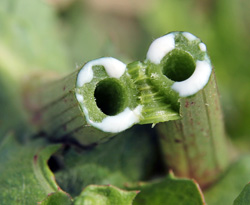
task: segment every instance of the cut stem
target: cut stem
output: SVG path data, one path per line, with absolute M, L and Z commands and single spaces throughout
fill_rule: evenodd
M 158 132 L 165 162 L 168 169 L 173 170 L 177 176 L 184 177 L 193 178 L 197 180 L 201 187 L 206 187 L 215 181 L 227 167 L 230 161 L 229 154 L 227 149 L 228 145 L 224 129 L 223 119 L 215 80 L 214 71 L 210 78 L 208 85 L 203 89 L 193 96 L 188 98 L 181 98 L 180 103 L 180 112 L 182 119 L 180 120 L 159 124 L 156 128 Z
M 165 163 L 168 168 L 174 171 L 177 176 L 193 178 L 197 180 L 202 187 L 208 186 L 216 180 L 229 163 L 228 151 L 218 93 L 214 75 L 210 61 L 206 51 L 206 46 L 198 38 L 187 32 L 174 32 L 153 41 L 147 54 L 147 59 L 143 62 L 134 62 L 127 65 L 113 58 L 102 58 L 88 62 L 81 69 L 76 71 L 64 79 L 35 88 L 31 98 L 38 107 L 33 110 L 39 129 L 43 131 L 53 140 L 59 141 L 64 140 L 75 140 L 82 145 L 89 146 L 104 142 L 135 124 L 143 124 L 165 122 L 157 126 Z M 170 120 L 178 121 L 166 122 Z
M 87 63 L 80 69 L 63 79 L 50 83 L 38 84 L 30 95 L 30 101 L 35 101 L 28 104 L 29 109 L 33 108 L 33 119 L 36 119 L 36 124 L 40 130 L 44 132 L 53 140 L 59 141 L 67 139 L 76 140 L 82 145 L 86 146 L 100 143 L 138 123 L 143 124 L 156 123 L 179 119 L 179 115 L 177 111 L 173 109 L 169 101 L 165 101 L 166 97 L 153 88 L 150 82 L 150 77 L 145 73 L 147 64 L 140 62 L 136 62 L 126 65 L 119 61 L 113 58 L 101 58 Z M 30 104 L 36 105 L 35 107 Z
M 159 92 L 165 93 L 169 98 L 172 103 L 179 111 L 181 119 L 179 120 L 158 124 L 156 127 L 159 137 L 165 163 L 168 170 L 173 170 L 176 176 L 192 178 L 196 179 L 202 187 L 210 186 L 221 174 L 229 164 L 230 160 L 227 148 L 228 144 L 225 134 L 222 113 L 215 79 L 215 75 L 208 56 L 206 52 L 206 46 L 198 38 L 187 32 L 174 32 L 155 40 L 151 45 L 148 53 L 149 65 L 149 73 L 155 73 L 156 78 L 152 80 L 153 85 L 158 88 Z M 158 52 L 158 55 L 154 54 Z
M 50 83 L 38 84 L 31 93 L 28 98 L 32 103 L 28 102 L 28 108 L 32 110 L 34 122 L 38 127 L 38 129 L 44 132 L 53 140 L 75 140 L 82 145 L 87 146 L 103 142 L 118 133 L 130 127 L 139 121 L 140 111 L 140 107 L 134 99 L 135 92 L 130 77 L 125 74 L 126 65 L 119 61 L 113 58 L 102 58 L 97 60 L 91 61 L 84 65 L 81 69 L 74 72 L 63 79 Z M 111 70 L 112 66 L 116 69 Z

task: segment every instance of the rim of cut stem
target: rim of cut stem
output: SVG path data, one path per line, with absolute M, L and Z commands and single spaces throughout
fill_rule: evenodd
M 211 62 L 207 54 L 206 49 L 206 45 L 198 38 L 192 34 L 187 32 L 172 32 L 153 41 L 149 48 L 147 54 L 147 58 L 146 62 L 150 62 L 150 63 L 161 67 L 161 75 L 164 75 L 167 79 L 172 81 L 171 89 L 178 93 L 180 97 L 187 97 L 193 95 L 203 88 L 207 84 L 211 74 L 212 68 Z M 149 72 L 153 73 L 154 69 Z M 165 80 L 162 77 L 161 80 Z
M 134 124 L 139 122 L 142 107 L 141 105 L 135 106 L 136 102 L 131 102 L 131 89 L 128 89 L 127 84 L 128 78 L 125 74 L 126 68 L 126 64 L 112 57 L 103 57 L 86 63 L 78 73 L 76 87 L 76 97 L 88 123 L 93 126 L 105 132 L 117 133 L 127 129 Z

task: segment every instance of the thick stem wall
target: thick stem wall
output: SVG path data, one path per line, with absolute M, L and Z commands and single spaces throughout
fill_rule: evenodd
M 113 136 L 115 134 L 103 132 L 93 127 L 88 124 L 84 115 L 76 98 L 75 90 L 76 86 L 76 81 L 79 69 L 70 75 L 62 79 L 49 83 L 39 83 L 31 90 L 29 96 L 28 94 L 29 102 L 28 109 L 30 109 L 32 114 L 32 122 L 36 125 L 37 129 L 45 133 L 51 140 L 56 141 L 60 141 L 64 140 L 71 141 L 76 141 L 82 145 L 86 146 L 93 145 L 99 143 L 103 140 L 105 141 L 107 137 Z
M 219 96 L 216 83 L 214 71 L 213 71 L 210 77 L 210 79 L 206 87 L 193 96 L 180 99 L 180 113 L 183 119 L 164 123 L 157 125 L 157 129 L 159 136 L 164 160 L 168 169 L 174 171 L 175 175 L 182 177 L 195 178 L 202 187 L 208 186 L 216 180 L 229 164 L 229 154 L 227 149 L 228 145 L 225 133 L 223 121 L 223 117 L 220 105 Z

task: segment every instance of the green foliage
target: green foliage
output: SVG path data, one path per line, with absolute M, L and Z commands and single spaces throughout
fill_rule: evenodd
M 250 184 L 248 183 L 244 188 L 243 190 L 237 198 L 235 199 L 234 204 L 235 205 L 249 205 L 250 203 Z
M 19 91 L 16 87 L 17 85 L 13 80 L 8 73 L 3 70 L 2 69 L 1 64 L 0 67 L 0 86 L 1 90 L 0 95 L 0 144 L 3 137 L 11 130 L 18 130 L 19 135 L 25 134 L 24 133 L 24 129 L 27 128 L 25 119 L 24 114 L 20 105 L 20 96 L 18 91 Z
M 147 183 L 141 185 L 135 188 L 141 191 L 135 198 L 134 205 L 142 205 L 140 204 L 149 205 L 155 205 L 170 204 L 201 205 L 205 203 L 202 193 L 198 185 L 195 181 L 186 179 L 175 179 L 172 175 L 162 180 L 157 182 Z
M 0 3 L 0 23 L 1 27 L 0 34 L 0 65 L 7 69 L 14 76 L 23 75 L 25 72 L 39 68 L 41 69 L 65 71 L 69 70 L 65 48 L 60 38 L 59 28 L 57 24 L 58 23 L 56 18 L 55 11 L 41 0 L 34 1 L 30 0 L 25 0 L 21 1 L 15 0 L 2 0 Z
M 70 58 L 71 68 L 74 68 L 76 64 L 80 65 L 86 62 L 103 56 L 103 55 L 108 56 L 113 56 L 112 45 L 106 35 L 104 35 L 102 30 L 94 18 L 88 18 L 91 16 L 91 12 L 86 8 L 84 6 L 81 2 L 78 1 L 67 9 L 66 11 L 62 11 L 60 20 L 61 26 L 62 36 L 68 49 L 67 56 Z
M 15 204 L 88 204 L 147 204 L 204 204 L 204 199 L 196 183 L 188 179 L 176 179 L 171 177 L 155 182 L 149 182 L 136 187 L 141 192 L 131 191 L 124 191 L 112 186 L 103 186 L 109 184 L 125 188 L 125 183 L 141 180 L 147 180 L 158 174 L 161 161 L 155 141 L 148 137 L 147 129 L 138 136 L 133 135 L 124 137 L 120 136 L 91 150 L 77 151 L 71 147 L 67 152 L 59 153 L 63 166 L 53 174 L 48 166 L 47 162 L 51 155 L 59 149 L 60 145 L 52 145 L 46 141 L 33 138 L 30 134 L 29 129 L 21 100 L 21 81 L 35 70 L 51 70 L 56 71 L 60 74 L 71 70 L 75 67 L 75 63 L 80 63 L 103 56 L 113 56 L 119 58 L 124 55 L 135 58 L 145 56 L 145 50 L 150 43 L 152 39 L 170 31 L 179 30 L 185 30 L 199 36 L 207 44 L 210 55 L 216 69 L 226 116 L 227 126 L 231 134 L 242 144 L 249 146 L 242 138 L 249 140 L 250 108 L 249 59 L 249 27 L 250 19 L 248 14 L 250 5 L 248 0 L 244 0 L 240 3 L 232 0 L 210 1 L 159 0 L 144 14 L 138 13 L 126 16 L 115 9 L 109 14 L 100 13 L 96 15 L 97 10 L 78 1 L 70 7 L 66 7 L 61 12 L 49 5 L 46 0 L 0 0 L 0 7 L 0 123 L 0 203 L 4 205 Z M 205 191 L 206 203 L 211 204 L 232 204 L 235 198 L 234 204 L 249 204 L 249 184 L 243 189 L 244 185 L 250 181 L 250 157 L 246 156 L 238 160 L 227 172 L 223 174 L 220 180 Z M 73 199 L 57 185 L 57 181 L 64 190 L 77 197 Z M 26 141 L 20 142 L 24 137 Z
M 108 186 L 104 186 L 90 185 L 85 188 L 79 196 L 75 198 L 75 205 L 111 205 L 115 204 L 124 205 L 132 205 L 133 200 L 137 194 L 137 192 L 135 191 L 126 191 L 122 190 L 110 185 Z
M 204 193 L 205 195 L 206 202 L 209 204 L 217 205 L 224 204 L 232 204 L 234 200 L 239 194 L 247 182 L 250 181 L 250 175 L 249 177 L 250 169 L 250 156 L 248 155 L 246 156 L 241 158 L 235 163 L 231 165 L 231 166 L 218 182 Z
M 48 195 L 46 199 L 39 203 L 41 205 L 71 205 L 72 203 L 72 199 L 68 195 L 61 191 L 57 191 L 57 192 L 52 193 Z
M 138 127 L 127 131 L 119 135 L 107 142 L 92 149 L 80 152 L 80 153 L 73 149 L 68 150 L 68 152 L 64 154 L 64 167 L 55 173 L 56 179 L 59 184 L 62 188 L 73 196 L 77 196 L 84 187 L 91 184 L 105 185 L 110 184 L 123 188 L 125 183 L 130 182 L 135 182 L 139 180 L 146 180 L 154 172 L 158 170 L 158 164 L 157 160 L 158 152 L 155 139 L 147 133 L 149 129 L 145 127 L 144 130 L 138 131 Z M 138 153 L 138 147 L 140 147 L 140 151 Z
M 46 144 L 42 141 L 35 142 L 25 145 L 18 143 L 12 133 L 8 135 L 6 135 L 0 146 L 0 185 L 0 198 L 1 204 L 34 204 L 38 202 L 43 200 L 48 194 L 58 191 L 58 186 L 54 180 L 53 174 L 50 170 L 47 165 L 47 161 L 51 155 L 58 149 L 58 145 L 54 145 L 46 146 L 46 148 L 42 149 Z

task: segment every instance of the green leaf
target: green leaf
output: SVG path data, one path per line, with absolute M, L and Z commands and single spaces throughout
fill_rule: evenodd
M 70 148 L 64 156 L 64 168 L 55 173 L 56 179 L 61 188 L 73 196 L 77 196 L 84 187 L 93 184 L 104 185 L 111 184 L 120 188 L 124 188 L 124 184 L 128 182 L 135 182 L 139 180 L 146 180 L 155 172 L 159 171 L 158 163 L 159 163 L 158 148 L 154 137 L 149 134 L 152 131 L 150 127 L 145 127 L 138 131 L 139 127 L 135 127 L 118 135 L 106 143 L 100 145 L 91 149 L 83 150 L 82 153 Z M 138 147 L 140 147 L 140 151 L 138 151 Z
M 33 1 L 29 0 L 17 1 L 19 0 L 2 0 L 0 3 L 0 23 L 1 27 L 0 34 L 0 64 L 14 76 L 23 76 L 25 72 L 39 68 L 48 70 L 67 71 L 69 68 L 68 59 L 66 55 L 66 48 L 64 48 L 63 43 L 60 39 L 60 35 L 59 28 L 57 24 L 56 11 L 42 0 Z
M 75 205 L 112 205 L 116 204 L 123 205 L 132 205 L 132 202 L 138 192 L 136 191 L 125 191 L 117 188 L 111 185 L 106 186 L 90 185 L 89 184 L 82 192 L 79 196 L 75 198 Z
M 150 183 L 146 183 L 135 188 L 141 191 L 136 197 L 133 204 L 136 205 L 154 205 L 171 204 L 175 204 L 196 205 L 205 204 L 203 196 L 198 184 L 194 180 L 184 179 L 175 179 L 172 175 L 160 181 Z
M 53 193 L 60 190 L 54 179 L 54 175 L 50 170 L 47 164 L 47 161 L 53 152 L 54 153 L 61 145 L 50 145 L 43 149 L 45 145 L 44 141 L 34 141 L 34 143 L 23 145 L 17 142 L 13 135 L 10 134 L 5 137 L 0 146 L 0 185 L 0 198 L 1 204 L 34 204 L 38 202 L 43 200 L 48 194 Z
M 205 195 L 206 200 L 208 204 L 216 205 L 227 204 L 232 204 L 234 200 L 242 190 L 246 183 L 246 182 L 250 181 L 250 175 L 249 177 L 250 169 L 250 155 L 248 155 L 241 158 L 235 163 L 234 163 L 220 180 L 212 187 L 204 193 Z
M 64 14 L 61 20 L 62 27 L 64 40 L 68 48 L 67 56 L 69 56 L 72 62 L 70 63 L 73 65 L 78 64 L 80 65 L 90 60 L 95 59 L 104 55 L 107 56 L 114 56 L 112 52 L 107 53 L 107 47 L 106 43 L 107 39 L 107 35 L 105 35 L 105 31 L 99 26 L 95 18 L 92 18 L 90 8 L 85 8 L 81 2 L 77 1 L 62 14 Z
M 24 124 L 26 124 L 26 120 L 24 118 L 24 112 L 20 105 L 21 101 L 19 97 L 19 94 L 16 87 L 17 86 L 16 84 L 6 72 L 1 69 L 1 64 L 0 66 L 0 85 L 1 89 L 0 96 L 0 144 L 2 139 L 10 130 L 18 130 L 18 135 L 21 135 L 24 131 L 24 129 L 28 126 Z
M 17 135 L 24 139 L 23 133 L 28 131 L 22 128 L 32 127 L 27 125 L 27 117 L 23 107 L 21 96 L 23 93 L 23 86 L 19 84 L 23 82 L 24 77 L 27 83 L 29 78 L 34 70 L 54 70 L 62 72 L 70 69 L 70 68 L 66 54 L 66 49 L 61 41 L 58 26 L 56 11 L 42 0 L 33 1 L 29 0 L 17 1 L 19 0 L 0 0 L 0 23 L 1 27 L 0 32 L 0 85 L 1 89 L 0 100 L 0 105 L 1 109 L 0 114 L 0 138 L 11 130 L 18 130 Z
M 72 199 L 68 195 L 61 191 L 58 191 L 49 195 L 48 196 L 46 199 L 39 203 L 41 205 L 71 205 L 72 203 Z
M 235 205 L 249 205 L 250 203 L 250 183 L 248 183 L 244 188 L 243 190 L 237 198 L 235 199 L 234 204 Z

